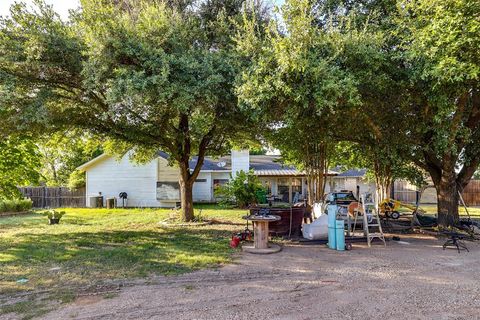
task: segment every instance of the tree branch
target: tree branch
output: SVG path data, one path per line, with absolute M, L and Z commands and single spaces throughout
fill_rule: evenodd
M 205 156 L 206 154 L 207 148 L 215 132 L 216 128 L 215 124 L 209 131 L 207 134 L 205 134 L 201 141 L 199 145 L 199 151 L 196 165 L 192 173 L 191 174 L 191 179 L 196 179 L 203 165 Z

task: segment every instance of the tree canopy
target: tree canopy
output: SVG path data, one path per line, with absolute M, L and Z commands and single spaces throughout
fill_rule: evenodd
M 20 110 L 19 114 L 11 117 L 18 126 L 60 129 L 72 127 L 85 129 L 94 134 L 102 135 L 129 147 L 143 158 L 154 156 L 159 149 L 171 155 L 172 163 L 179 166 L 181 197 L 185 220 L 193 219 L 192 186 L 201 168 L 205 154 L 220 155 L 230 148 L 230 142 L 242 134 L 249 121 L 249 114 L 239 107 L 234 91 L 235 80 L 242 61 L 237 58 L 230 35 L 236 27 L 235 18 L 240 12 L 249 10 L 243 1 L 207 1 L 198 6 L 181 2 L 172 4 L 154 1 L 114 1 L 82 0 L 82 11 L 73 15 L 69 21 L 62 21 L 52 8 L 39 0 L 36 11 L 31 12 L 22 4 L 14 5 L 11 17 L 0 20 L 0 70 L 1 86 L 11 88 L 11 93 L 0 101 L 8 110 Z M 190 169 L 189 161 L 195 154 L 198 158 L 196 167 Z
M 480 62 L 480 3 L 475 0 L 318 0 L 287 0 L 278 12 L 282 19 L 272 20 L 261 3 L 237 0 L 184 1 L 82 0 L 82 9 L 63 22 L 49 6 L 38 0 L 36 11 L 29 11 L 23 3 L 13 6 L 11 17 L 0 20 L 0 121 L 7 119 L 5 130 L 18 132 L 81 129 L 108 139 L 116 145 L 115 150 L 133 150 L 137 159 L 149 160 L 160 150 L 167 152 L 173 164 L 179 167 L 182 204 L 186 221 L 193 218 L 192 187 L 207 153 L 212 156 L 224 154 L 233 146 L 240 146 L 250 139 L 261 139 L 280 149 L 285 157 L 306 170 L 318 186 L 309 192 L 321 196 L 323 174 L 339 147 L 373 170 L 383 197 L 394 178 L 420 176 L 420 169 L 429 173 L 437 189 L 439 222 L 443 226 L 455 225 L 458 219 L 458 192 L 464 188 L 480 164 L 480 98 L 479 94 Z M 197 165 L 190 169 L 189 162 L 196 155 Z
M 443 225 L 454 225 L 458 219 L 458 194 L 468 183 L 480 163 L 480 148 L 478 142 L 480 138 L 480 53 L 478 49 L 480 45 L 480 5 L 479 1 L 463 0 L 449 0 L 445 1 L 423 0 L 405 4 L 399 15 L 399 36 L 403 50 L 402 57 L 412 85 L 409 89 L 410 96 L 408 112 L 410 130 L 408 143 L 412 146 L 411 158 L 416 164 L 428 172 L 437 188 L 439 204 L 439 222 Z
M 355 148 L 345 149 L 374 170 L 378 186 L 385 186 L 378 197 L 386 197 L 386 190 L 395 177 L 422 178 L 421 169 L 429 173 L 437 189 L 439 207 L 439 223 L 443 226 L 454 225 L 458 219 L 458 194 L 466 185 L 480 163 L 479 133 L 480 119 L 478 89 L 480 23 L 478 19 L 480 3 L 468 0 L 456 1 L 421 0 L 417 1 L 322 1 L 314 2 L 294 0 L 286 2 L 282 8 L 283 26 L 271 25 L 265 38 L 254 38 L 255 28 L 251 27 L 241 39 L 240 49 L 250 53 L 252 65 L 244 75 L 244 83 L 239 90 L 239 97 L 269 117 L 274 142 L 299 162 L 306 153 L 310 142 L 317 143 L 321 141 L 354 143 Z
M 40 176 L 38 172 L 38 169 L 40 165 L 40 156 L 35 144 L 29 138 L 17 138 L 19 137 L 6 139 L 0 141 L 0 199 L 7 199 L 18 198 L 20 194 L 17 186 L 22 185 L 26 185 L 38 182 Z
M 61 131 L 45 137 L 41 137 L 37 143 L 41 164 L 40 172 L 42 176 L 40 182 L 50 186 L 69 186 L 73 188 L 83 187 L 85 184 L 85 173 L 75 173 L 76 168 L 98 156 L 103 152 L 102 141 L 97 137 L 91 137 L 84 133 L 78 132 L 79 130 Z

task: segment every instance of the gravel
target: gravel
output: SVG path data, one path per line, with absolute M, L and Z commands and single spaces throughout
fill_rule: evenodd
M 480 319 L 480 243 L 467 242 L 470 252 L 457 253 L 454 249 L 442 250 L 443 241 L 421 235 L 401 236 L 408 245 L 390 241 L 385 249 L 382 244 L 375 244 L 370 249 L 364 244 L 354 244 L 352 251 L 340 252 L 332 251 L 321 245 L 286 245 L 280 253 L 268 255 L 239 254 L 235 264 L 228 265 L 216 270 L 205 270 L 180 276 L 150 278 L 147 285 L 140 283 L 122 288 L 117 297 L 87 299 L 83 297 L 45 316 L 44 319 L 247 319 L 453 319 Z

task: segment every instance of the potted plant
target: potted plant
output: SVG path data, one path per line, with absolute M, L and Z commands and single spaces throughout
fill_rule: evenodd
M 48 211 L 48 216 L 50 226 L 51 225 L 55 224 L 59 224 L 60 219 L 62 218 L 65 213 L 65 211 L 57 211 L 52 209 Z

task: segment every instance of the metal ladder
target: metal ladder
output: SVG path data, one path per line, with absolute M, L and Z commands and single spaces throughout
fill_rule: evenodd
M 371 247 L 371 243 L 374 238 L 379 238 L 383 243 L 386 247 L 386 243 L 379 216 L 378 212 L 375 207 L 374 203 L 366 203 L 364 194 L 361 197 L 361 204 L 355 212 L 354 219 L 353 234 L 355 233 L 356 223 L 357 225 L 358 214 L 361 213 L 363 217 L 363 224 L 364 234 L 366 237 L 368 246 Z M 379 232 L 371 232 L 369 227 L 377 227 Z

